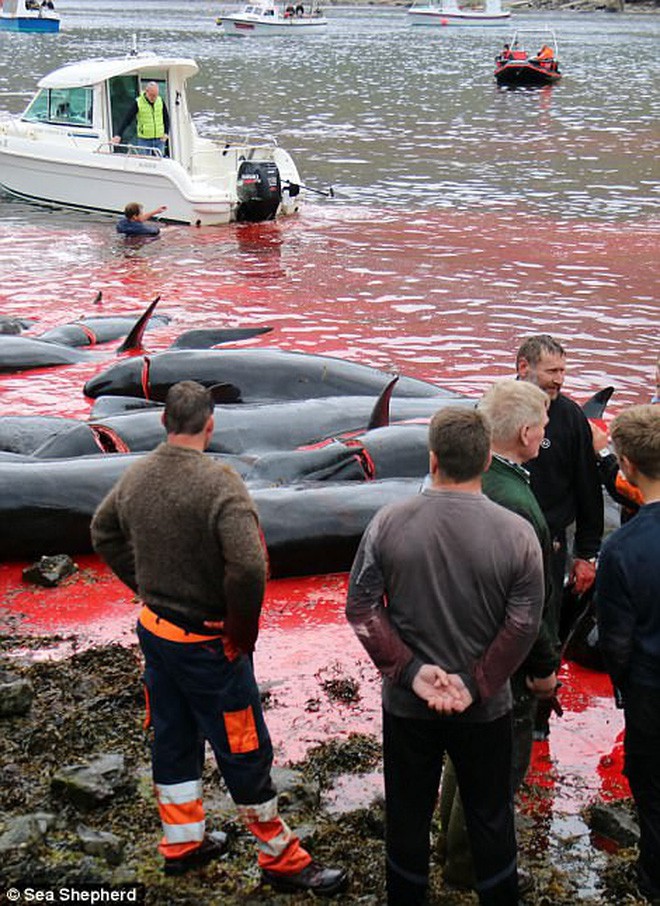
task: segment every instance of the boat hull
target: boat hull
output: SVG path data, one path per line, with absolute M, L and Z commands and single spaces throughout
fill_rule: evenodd
M 420 9 L 415 10 L 411 8 L 408 12 L 410 24 L 416 26 L 444 27 L 451 26 L 467 27 L 472 26 L 495 26 L 507 24 L 510 18 L 510 14 L 507 10 L 500 13 L 489 13 L 474 11 L 467 11 L 455 13 L 448 13 L 436 8 Z
M 222 27 L 223 34 L 242 37 L 258 36 L 297 36 L 324 33 L 327 29 L 327 20 L 321 17 L 305 19 L 295 18 L 275 20 L 270 22 L 263 19 L 235 16 L 227 16 L 217 18 L 217 24 Z
M 138 198 L 147 210 L 166 205 L 168 221 L 204 225 L 228 224 L 238 218 L 239 202 L 234 185 L 223 179 L 219 187 L 210 182 L 193 180 L 176 161 L 129 155 L 85 153 L 84 157 L 67 156 L 65 151 L 40 155 L 33 141 L 14 138 L 7 143 L 0 131 L 0 186 L 10 194 L 33 202 L 54 206 L 114 213 L 122 212 L 127 199 Z M 289 156 L 281 149 L 276 149 L 274 157 L 283 179 L 299 182 L 297 171 Z M 299 199 L 292 199 L 287 195 L 283 199 L 279 213 L 284 215 L 295 213 L 299 206 Z
M 498 86 L 514 88 L 519 87 L 541 87 L 557 83 L 561 78 L 561 72 L 524 61 L 519 62 L 513 61 L 496 68 L 494 75 Z
M 59 18 L 19 16 L 21 17 L 4 17 L 0 16 L 0 31 L 46 33 L 55 33 L 59 31 L 60 26 L 60 22 Z

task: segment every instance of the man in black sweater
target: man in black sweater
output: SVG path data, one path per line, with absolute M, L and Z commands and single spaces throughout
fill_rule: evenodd
M 561 344 L 549 335 L 535 335 L 524 340 L 516 355 L 517 378 L 534 383 L 550 397 L 549 418 L 539 456 L 526 464 L 531 476 L 531 486 L 549 525 L 553 540 L 552 573 L 554 591 L 550 620 L 559 646 L 560 613 L 567 559 L 567 528 L 575 522 L 573 557 L 568 580 L 574 594 L 581 595 L 590 590 L 595 580 L 595 563 L 603 533 L 603 498 L 589 424 L 579 405 L 561 392 L 566 372 L 566 353 Z M 547 737 L 547 719 L 538 722 L 538 739 Z

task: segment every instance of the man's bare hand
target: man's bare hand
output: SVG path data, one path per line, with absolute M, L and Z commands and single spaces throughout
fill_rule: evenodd
M 456 674 L 448 674 L 438 666 L 426 664 L 421 667 L 413 681 L 413 691 L 426 702 L 430 709 L 446 715 L 463 712 L 472 702 L 472 697 L 460 677 Z
M 569 582 L 572 586 L 572 590 L 575 595 L 579 595 L 583 594 L 591 588 L 594 583 L 596 574 L 596 565 L 586 560 L 579 559 L 575 559 L 573 563 L 569 579 Z
M 553 697 L 557 688 L 557 676 L 554 672 L 547 677 L 541 678 L 526 677 L 526 682 L 527 688 L 533 693 L 535 697 L 541 700 L 548 700 Z
M 449 687 L 448 677 L 446 672 L 435 665 L 425 664 L 419 670 L 413 679 L 412 688 L 416 695 L 428 703 Z

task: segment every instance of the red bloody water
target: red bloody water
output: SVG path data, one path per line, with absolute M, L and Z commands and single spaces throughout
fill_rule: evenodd
M 656 307 L 658 223 L 625 224 L 555 221 L 509 213 L 457 214 L 449 210 L 406 213 L 308 206 L 303 216 L 286 222 L 201 229 L 168 226 L 159 240 L 141 248 L 125 248 L 109 223 L 92 221 L 76 231 L 64 214 L 42 227 L 22 226 L 20 247 L 13 226 L 0 225 L 1 313 L 39 318 L 35 332 L 83 315 L 136 311 L 157 294 L 173 322 L 146 335 L 149 350 L 164 349 L 181 330 L 201 326 L 274 325 L 275 332 L 248 344 L 320 352 L 441 382 L 465 393 L 479 393 L 495 378 L 511 374 L 518 340 L 529 333 L 550 332 L 564 340 L 569 352 L 568 392 L 582 400 L 609 383 L 617 387 L 611 409 L 648 400 L 659 343 Z M 270 582 L 256 660 L 258 679 L 270 688 L 272 705 L 267 714 L 279 761 L 299 758 L 310 744 L 358 731 L 380 733 L 378 676 L 343 618 L 345 576 Z M 565 716 L 554 721 L 549 745 L 536 747 L 533 776 L 547 784 L 549 812 L 574 815 L 592 795 L 618 796 L 628 791 L 621 775 L 621 713 L 614 708 L 607 678 L 567 665 L 562 676 Z M 50 591 L 23 588 L 18 564 L 0 565 L 0 585 L 7 625 L 16 619 L 22 631 L 80 636 L 89 641 L 131 640 L 137 604 L 93 557 L 78 557 L 83 573 Z M 85 380 L 115 358 L 112 343 L 75 367 L 0 377 L 0 414 L 87 415 L 89 408 L 80 391 Z M 324 690 L 325 680 L 349 676 L 359 684 L 359 702 L 333 701 Z M 92 311 L 91 300 L 102 289 L 103 303 Z

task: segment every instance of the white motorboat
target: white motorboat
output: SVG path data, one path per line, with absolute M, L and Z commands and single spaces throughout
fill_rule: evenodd
M 238 11 L 221 14 L 216 21 L 225 34 L 240 36 L 296 35 L 316 34 L 326 31 L 328 23 L 318 6 L 314 3 L 305 7 L 303 0 L 277 5 L 269 0 L 255 0 L 247 3 Z
M 122 58 L 90 60 L 69 64 L 40 79 L 38 92 L 22 115 L 0 118 L 0 186 L 12 194 L 38 203 L 108 212 L 121 212 L 129 201 L 140 202 L 146 211 L 166 205 L 165 220 L 203 225 L 242 221 L 261 221 L 296 212 L 301 204 L 300 179 L 294 160 L 273 139 L 228 132 L 211 138 L 199 136 L 188 107 L 185 90 L 187 79 L 199 72 L 195 60 L 134 53 Z M 169 114 L 169 138 L 164 156 L 158 149 L 138 147 L 134 122 L 124 134 L 123 144 L 112 138 L 148 82 L 156 82 Z
M 0 0 L 0 31 L 54 33 L 59 31 L 60 23 L 60 18 L 54 10 L 53 0 Z
M 511 15 L 510 11 L 502 9 L 501 0 L 486 0 L 486 5 L 483 9 L 459 8 L 456 0 L 443 0 L 439 2 L 424 0 L 416 0 L 408 11 L 410 25 L 433 26 L 489 26 L 506 24 Z

